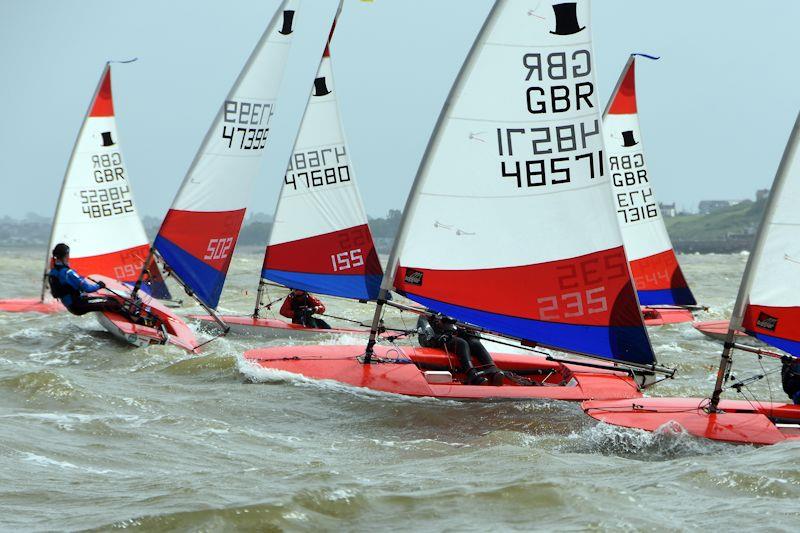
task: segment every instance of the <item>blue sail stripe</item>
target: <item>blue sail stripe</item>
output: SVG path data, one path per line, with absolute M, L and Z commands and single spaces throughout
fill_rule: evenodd
M 262 278 L 270 280 L 290 288 L 300 289 L 314 293 L 361 300 L 373 300 L 377 298 L 383 275 L 359 275 L 319 274 L 285 271 L 270 269 L 263 269 L 261 274 Z
M 672 289 L 652 290 L 637 290 L 639 301 L 641 305 L 696 305 L 696 301 L 690 289 L 688 288 L 670 288 Z
M 159 234 L 155 240 L 154 245 L 165 262 L 175 273 L 194 293 L 197 298 L 213 309 L 217 307 L 225 280 L 226 274 L 215 269 L 190 254 Z
M 406 293 L 405 296 L 435 311 L 440 312 L 464 322 L 477 325 L 494 332 L 565 350 L 600 356 L 609 359 L 646 365 L 655 364 L 655 359 L 644 326 L 593 326 L 548 322 L 497 314 L 450 304 Z
M 800 356 L 800 342 L 755 332 L 749 331 L 745 331 L 750 335 L 768 344 L 799 358 Z

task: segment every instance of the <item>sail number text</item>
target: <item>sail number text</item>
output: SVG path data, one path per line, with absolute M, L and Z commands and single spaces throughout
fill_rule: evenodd
M 106 189 L 91 189 L 81 190 L 79 193 L 81 200 L 82 213 L 93 219 L 118 215 L 134 212 L 133 200 L 130 197 L 130 190 L 128 186 L 121 186 L 119 187 L 110 187 Z
M 364 260 L 361 248 L 330 255 L 330 257 L 334 273 L 337 272 L 354 268 L 360 267 L 364 265 Z
M 612 179 L 615 189 L 614 194 L 618 213 L 626 223 L 636 222 L 649 219 L 658 218 L 659 214 L 652 189 L 649 185 L 649 181 L 643 155 L 639 154 L 609 157 L 609 165 Z M 616 192 L 620 189 L 624 192 Z
M 216 238 L 210 239 L 209 244 L 208 242 L 206 253 L 203 258 L 205 260 L 214 260 L 225 259 L 228 257 L 233 245 L 233 237 L 223 238 Z
M 222 134 L 223 143 L 227 142 L 227 148 L 231 149 L 237 147 L 241 150 L 260 150 L 265 147 L 269 130 L 268 124 L 273 113 L 272 104 L 226 100 L 222 112 L 223 123 Z
M 599 124 L 597 119 L 584 123 L 528 128 L 496 128 L 496 134 L 498 154 L 500 158 L 500 177 L 513 179 L 518 188 L 525 188 L 565 184 L 573 181 L 573 172 L 579 172 L 581 177 L 588 175 L 590 180 L 605 175 L 605 163 L 603 150 L 593 151 L 589 148 L 591 138 L 600 134 Z M 551 157 L 556 153 L 563 157 Z M 582 152 L 576 154 L 569 152 Z
M 315 188 L 349 182 L 351 178 L 346 151 L 344 145 L 335 147 L 295 152 L 292 156 L 285 177 L 285 185 L 292 186 L 292 190 L 296 190 L 300 187 Z
M 559 293 L 538 297 L 536 301 L 539 313 L 539 320 L 561 320 L 608 312 L 609 308 L 606 292 L 606 283 L 611 280 L 627 277 L 627 268 L 623 254 L 595 258 L 586 259 L 579 262 L 557 267 L 558 275 Z

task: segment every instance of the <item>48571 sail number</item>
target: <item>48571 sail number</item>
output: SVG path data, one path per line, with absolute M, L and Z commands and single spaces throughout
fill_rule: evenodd
M 570 183 L 577 178 L 582 180 L 586 175 L 591 180 L 605 175 L 605 161 L 603 150 L 594 150 L 590 149 L 592 136 L 599 136 L 600 131 L 598 121 L 594 120 L 589 123 L 583 122 L 575 124 L 529 128 L 497 128 L 496 132 L 500 177 L 504 179 L 511 178 L 518 188 L 528 188 L 560 185 Z

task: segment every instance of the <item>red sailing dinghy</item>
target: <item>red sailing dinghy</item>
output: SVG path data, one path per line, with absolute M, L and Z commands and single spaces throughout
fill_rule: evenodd
M 646 325 L 652 326 L 693 321 L 692 310 L 699 308 L 680 268 L 651 184 L 641 139 L 635 85 L 635 67 L 637 54 L 632 54 L 625 66 L 604 115 L 603 126 L 617 216 Z
M 226 331 L 228 327 L 215 313 L 251 193 L 252 183 L 259 171 L 267 140 L 276 100 L 284 73 L 294 30 L 296 10 L 299 0 L 285 0 L 272 19 L 219 110 L 155 239 L 152 254 L 160 257 L 175 278 L 218 323 Z M 132 324 L 121 316 L 108 313 L 105 322 L 109 329 L 127 332 Z M 189 328 L 180 328 L 181 339 L 171 335 L 165 340 L 184 347 L 195 342 Z M 138 283 L 132 295 L 137 296 Z
M 399 232 L 382 283 L 368 346 L 300 346 L 267 348 L 245 352 L 245 358 L 257 369 L 275 369 L 387 392 L 458 399 L 521 398 L 554 398 L 563 399 L 640 397 L 640 385 L 649 383 L 655 372 L 670 372 L 657 366 L 631 280 L 604 168 L 604 152 L 592 64 L 589 0 L 569 3 L 533 0 L 499 0 L 493 7 L 456 80 L 440 116 L 408 198 Z M 375 346 L 383 309 L 392 289 L 429 309 L 449 315 L 469 327 L 515 340 L 611 361 L 587 366 L 529 355 L 493 354 L 498 367 L 527 379 L 512 377 L 499 386 L 465 385 L 456 360 L 443 350 Z M 547 67 L 567 59 L 565 68 Z
M 47 274 L 51 268 L 50 251 L 59 242 L 67 243 L 71 249 L 70 266 L 81 274 L 93 273 L 124 282 L 134 283 L 149 253 L 149 243 L 135 206 L 126 167 L 123 159 L 116 126 L 111 81 L 111 65 L 107 62 L 76 141 L 63 182 L 54 217 L 47 254 L 40 298 L 0 300 L 0 311 L 52 313 L 66 310 L 59 302 L 50 297 L 47 288 Z M 150 264 L 149 271 L 153 274 L 146 289 L 158 298 L 170 299 L 169 293 L 156 264 Z
M 328 41 L 322 57 L 281 190 L 263 264 L 254 314 L 248 317 L 225 315 L 221 317 L 235 332 L 273 337 L 300 337 L 347 334 L 368 335 L 371 330 L 348 328 L 316 329 L 261 316 L 264 296 L 270 281 L 284 287 L 355 300 L 376 300 L 381 282 L 382 271 L 355 178 L 340 118 L 337 94 L 334 85 Z M 214 316 L 191 316 L 205 322 L 213 322 Z
M 767 352 L 735 343 L 734 332 L 740 330 L 795 357 L 800 356 L 800 284 L 796 281 L 800 272 L 797 259 L 800 255 L 800 212 L 797 208 L 800 198 L 800 114 L 797 119 L 772 188 L 752 252 L 749 257 L 733 313 L 713 393 L 710 399 L 690 398 L 648 398 L 617 402 L 597 401 L 584 403 L 583 407 L 587 414 L 601 421 L 620 426 L 654 431 L 671 422 L 679 423 L 686 431 L 695 436 L 736 443 L 769 444 L 800 438 L 800 406 L 747 399 L 743 401 L 720 400 L 720 396 L 728 378 L 734 349 L 763 354 Z M 738 383 L 745 384 L 765 376 L 759 375 Z M 726 387 L 741 391 L 742 385 L 735 383 Z

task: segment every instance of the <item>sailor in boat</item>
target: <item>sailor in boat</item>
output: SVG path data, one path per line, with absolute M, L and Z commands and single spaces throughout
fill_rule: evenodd
M 151 325 L 152 319 L 146 312 L 142 313 L 122 304 L 118 299 L 112 296 L 89 295 L 107 287 L 103 281 L 95 283 L 83 277 L 69 266 L 70 247 L 64 243 L 58 243 L 52 251 L 53 265 L 48 275 L 48 279 L 52 296 L 57 299 L 74 315 L 81 316 L 91 312 L 113 312 L 122 314 L 135 323 L 146 325 Z M 139 308 L 142 306 L 133 306 Z
M 782 364 L 782 368 L 781 373 L 783 389 L 795 405 L 800 405 L 800 359 L 789 356 L 785 356 L 781 358 Z
M 466 374 L 466 385 L 485 385 L 489 384 L 499 386 L 503 384 L 504 373 L 498 369 L 489 353 L 481 342 L 479 336 L 466 328 L 458 326 L 455 320 L 439 313 L 428 316 L 420 316 L 417 325 L 419 344 L 424 347 L 442 349 L 455 353 L 459 359 L 462 371 Z M 479 366 L 475 367 L 472 360 L 473 356 L 478 362 Z
M 326 310 L 325 306 L 319 299 L 305 291 L 298 289 L 292 289 L 280 308 L 280 314 L 285 317 L 291 319 L 293 324 L 301 325 L 308 328 L 319 329 L 331 329 L 331 326 L 321 318 L 312 316 L 315 314 L 322 314 Z

